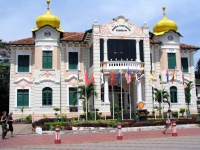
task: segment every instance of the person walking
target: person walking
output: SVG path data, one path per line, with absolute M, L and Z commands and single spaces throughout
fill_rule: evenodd
M 171 123 L 171 110 L 168 110 L 167 114 L 166 123 L 166 127 L 164 131 L 161 133 L 166 134 L 167 129 L 170 127 Z
M 13 117 L 12 119 L 13 112 L 10 112 L 9 116 L 8 114 L 8 118 L 9 130 L 11 133 L 11 137 L 13 137 Z
M 2 112 L 3 116 L 1 118 L 2 132 L 2 139 L 4 140 L 8 130 L 6 128 L 7 120 L 6 111 L 4 111 Z

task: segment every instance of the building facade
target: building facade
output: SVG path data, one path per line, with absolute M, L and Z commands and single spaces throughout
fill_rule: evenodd
M 11 64 L 10 73 L 10 98 L 9 109 L 14 112 L 14 118 L 21 118 L 21 113 L 20 108 L 24 107 L 24 115 L 32 114 L 36 120 L 42 117 L 44 113 L 47 117 L 54 117 L 54 107 L 61 107 L 61 113 L 66 113 L 68 117 L 75 117 L 83 113 L 82 104 L 83 99 L 79 99 L 77 103 L 73 104 L 74 97 L 73 93 L 76 87 L 85 84 L 85 71 L 87 71 L 91 82 L 93 75 L 95 80 L 96 90 L 98 97 L 94 99 L 90 100 L 90 109 L 96 107 L 105 115 L 111 115 L 110 105 L 117 104 L 125 110 L 124 115 L 128 115 L 130 113 L 135 114 L 139 104 L 141 109 L 146 109 L 151 112 L 154 105 L 158 106 L 158 103 L 154 103 L 152 95 L 153 88 L 164 89 L 168 91 L 170 95 L 169 101 L 172 111 L 179 111 L 179 107 L 186 107 L 184 92 L 185 86 L 183 82 L 195 81 L 194 73 L 193 52 L 197 51 L 199 47 L 189 45 L 180 43 L 181 34 L 177 31 L 178 27 L 175 22 L 166 18 L 165 9 L 163 6 L 163 17 L 154 27 L 152 33 L 146 23 L 141 27 L 130 22 L 123 16 L 119 16 L 101 26 L 96 19 L 91 28 L 84 33 L 70 32 L 65 32 L 60 28 L 60 22 L 59 18 L 51 14 L 49 6 L 50 1 L 47 1 L 47 11 L 44 15 L 37 17 L 36 22 L 37 27 L 32 29 L 33 37 L 19 40 L 8 43 L 11 49 L 11 56 L 10 60 Z M 192 113 L 197 113 L 196 96 L 196 89 L 191 90 L 192 97 L 190 108 Z M 125 75 L 129 68 L 131 78 L 131 82 L 127 83 Z M 114 72 L 114 82 L 113 89 L 110 84 L 111 72 Z M 103 69 L 105 82 L 101 81 L 102 71 Z M 163 105 L 165 112 L 168 108 L 168 103 Z M 118 75 L 120 71 L 121 76 L 119 85 Z M 169 74 L 169 81 L 167 81 L 166 72 Z M 159 74 L 162 79 L 162 84 L 160 84 Z M 174 81 L 170 82 L 171 78 Z

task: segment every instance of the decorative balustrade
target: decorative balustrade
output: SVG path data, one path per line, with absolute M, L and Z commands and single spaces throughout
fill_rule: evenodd
M 143 70 L 144 68 L 144 64 L 145 66 L 144 62 L 128 61 L 109 61 L 107 62 L 101 62 L 100 65 L 101 70 L 103 68 L 105 70 L 117 70 L 121 69 L 122 70 L 126 70 L 128 68 L 131 70 Z

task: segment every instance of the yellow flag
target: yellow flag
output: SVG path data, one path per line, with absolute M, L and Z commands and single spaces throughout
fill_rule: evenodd
M 152 80 L 152 73 L 151 70 L 148 76 L 148 81 L 151 82 Z

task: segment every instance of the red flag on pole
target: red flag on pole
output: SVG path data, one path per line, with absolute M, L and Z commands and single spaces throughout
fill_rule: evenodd
M 115 85 L 114 84 L 114 72 L 112 70 L 110 75 L 111 79 L 111 86 Z
M 87 86 L 89 84 L 89 80 L 87 71 L 85 71 L 85 85 Z

